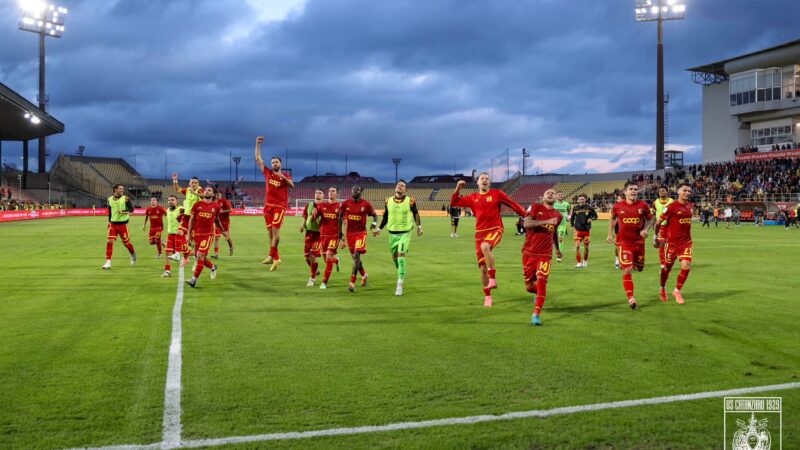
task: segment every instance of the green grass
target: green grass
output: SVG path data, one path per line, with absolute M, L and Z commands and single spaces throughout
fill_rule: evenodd
M 634 276 L 640 311 L 629 311 L 610 247 L 603 240 L 604 222 L 596 224 L 589 269 L 574 270 L 574 251 L 568 249 L 563 264 L 553 264 L 541 329 L 529 326 L 532 303 L 522 284 L 520 247 L 523 239 L 508 232 L 497 253 L 499 286 L 493 309 L 484 308 L 469 219 L 462 221 L 461 238 L 450 239 L 446 219 L 424 218 L 426 236 L 412 240 L 404 298 L 394 297 L 395 272 L 387 250 L 387 238 L 370 239 L 365 260 L 371 286 L 348 293 L 349 255 L 343 252 L 341 273 L 334 273 L 327 291 L 304 287 L 308 277 L 298 219 L 287 218 L 280 250 L 284 264 L 272 274 L 261 263 L 266 243 L 262 218 L 233 218 L 237 255 L 220 259 L 219 277 L 212 282 L 205 271 L 196 289 L 186 289 L 183 310 L 183 439 L 196 439 L 391 423 L 548 408 L 800 381 L 800 363 L 797 260 L 799 231 L 780 228 L 694 229 L 694 266 L 683 292 L 688 304 L 662 303 L 657 299 L 658 263 L 655 250 L 648 247 L 646 270 Z M 0 225 L 0 404 L 0 448 L 42 448 L 159 442 L 171 317 L 177 279 L 159 279 L 163 267 L 142 232 L 130 227 L 140 259 L 137 267 L 128 266 L 126 250 L 117 244 L 113 270 L 103 273 L 105 226 L 103 219 L 71 218 Z M 343 437 L 233 446 L 242 448 L 722 448 L 722 398 L 544 418 Z M 800 446 L 800 390 L 764 394 L 784 397 L 783 448 Z

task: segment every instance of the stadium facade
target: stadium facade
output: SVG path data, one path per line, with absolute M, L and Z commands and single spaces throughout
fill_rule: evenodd
M 694 81 L 703 85 L 703 129 L 702 146 L 703 162 L 734 161 L 736 149 L 749 146 L 758 147 L 759 151 L 769 151 L 775 146 L 796 148 L 800 138 L 800 39 L 773 47 L 688 69 L 692 72 Z

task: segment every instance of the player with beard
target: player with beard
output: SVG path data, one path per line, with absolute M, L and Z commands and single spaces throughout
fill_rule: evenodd
M 215 189 L 209 186 L 205 188 L 202 200 L 194 204 L 191 211 L 191 216 L 188 227 L 189 235 L 194 237 L 195 245 L 196 263 L 193 275 L 187 283 L 193 288 L 196 287 L 197 281 L 205 266 L 211 270 L 211 280 L 215 279 L 217 274 L 217 266 L 211 262 L 208 256 L 209 251 L 214 238 L 214 227 L 222 227 L 219 216 L 220 207 L 215 200 Z M 223 232 L 223 235 L 227 236 L 227 232 Z
M 270 248 L 268 256 L 262 263 L 271 265 L 269 271 L 275 271 L 281 262 L 279 255 L 278 247 L 280 240 L 280 230 L 288 204 L 288 188 L 294 188 L 294 184 L 290 176 L 282 172 L 282 160 L 276 156 L 271 157 L 271 168 L 267 167 L 261 157 L 261 146 L 264 141 L 264 136 L 259 136 L 256 141 L 255 152 L 255 159 L 265 178 L 265 187 L 266 191 L 264 213 L 265 222 L 268 231 Z
M 341 234 L 339 218 L 341 206 L 337 199 L 337 189 L 331 186 L 328 190 L 328 201 L 316 204 L 314 209 L 313 218 L 319 221 L 320 227 L 320 249 L 325 252 L 326 268 L 323 277 L 323 281 L 319 289 L 327 289 L 327 284 L 335 264 L 338 268 L 339 259 L 336 255 Z
M 145 231 L 149 222 L 150 226 L 150 230 L 148 236 L 149 244 L 157 246 L 157 254 L 156 259 L 160 259 L 162 256 L 162 246 L 163 218 L 166 214 L 166 210 L 158 204 L 157 198 L 153 197 L 150 200 L 150 206 L 146 209 L 144 222 L 142 230 Z
M 526 230 L 525 242 L 522 249 L 523 257 L 523 271 L 526 290 L 534 295 L 535 304 L 531 323 L 535 326 L 541 326 L 540 314 L 546 298 L 546 288 L 552 263 L 553 248 L 559 258 L 563 257 L 559 244 L 558 227 L 564 218 L 562 214 L 554 208 L 557 193 L 552 189 L 548 189 L 543 196 L 542 202 L 532 204 L 524 219 L 523 225 Z
M 346 244 L 353 258 L 353 266 L 348 288 L 350 292 L 354 292 L 357 275 L 361 273 L 361 287 L 367 286 L 367 273 L 363 266 L 362 255 L 367 252 L 366 247 L 367 234 L 366 225 L 367 217 L 372 216 L 370 231 L 375 231 L 377 223 L 376 213 L 370 202 L 362 198 L 363 188 L 359 185 L 354 185 L 351 191 L 352 198 L 342 202 L 339 218 L 341 231 L 346 229 L 346 239 L 339 244 L 342 250 Z
M 313 218 L 314 209 L 324 200 L 324 193 L 322 189 L 316 188 L 314 195 L 314 202 L 307 204 L 303 211 L 303 217 L 304 221 L 300 228 L 300 232 L 305 233 L 304 242 L 304 257 L 306 262 L 310 269 L 310 277 L 306 285 L 308 287 L 313 287 L 316 281 L 316 277 L 319 273 L 317 260 L 321 255 L 320 229 L 319 220 Z
M 224 231 L 228 233 L 225 238 L 229 247 L 229 256 L 233 256 L 234 245 L 230 233 L 230 214 L 232 210 L 232 204 L 223 196 L 221 192 L 217 191 L 216 196 L 216 200 L 220 207 L 219 215 L 222 228 L 215 228 L 214 254 L 211 257 L 215 259 L 219 259 L 219 241 Z
M 113 186 L 113 195 L 108 198 L 108 229 L 106 253 L 106 262 L 101 268 L 108 271 L 111 267 L 111 261 L 114 243 L 119 236 L 130 255 L 131 266 L 136 264 L 136 254 L 128 234 L 127 226 L 130 215 L 134 210 L 133 204 L 128 197 L 124 195 L 124 187 L 121 183 Z
M 557 230 L 559 238 L 559 248 L 561 249 L 563 245 L 563 239 L 568 234 L 567 225 L 570 221 L 571 205 L 569 202 L 564 200 L 564 194 L 561 190 L 556 193 L 556 200 L 553 207 L 562 214 L 562 219 L 561 224 Z M 558 256 L 557 261 L 561 263 L 562 258 Z
M 416 231 L 418 238 L 423 235 L 419 212 L 414 199 L 406 195 L 407 183 L 401 179 L 396 183 L 394 196 L 386 200 L 382 221 L 377 230 L 373 232 L 373 237 L 378 237 L 385 226 L 390 233 L 389 246 L 398 275 L 395 296 L 403 296 L 404 282 L 406 271 L 406 256 L 410 249 L 410 234 L 416 223 Z
M 659 258 L 662 271 L 666 265 L 664 245 L 666 241 L 666 223 L 657 219 L 654 231 L 653 247 L 659 249 Z M 655 217 L 660 218 L 670 204 L 674 201 L 669 195 L 669 190 L 664 185 L 658 188 L 658 198 L 653 201 L 652 209 L 654 210 Z
M 577 263 L 575 267 L 580 268 L 588 266 L 588 262 L 590 239 L 591 229 L 593 220 L 597 220 L 598 216 L 593 207 L 586 202 L 588 197 L 585 193 L 578 196 L 578 204 L 574 206 L 570 218 L 570 223 L 574 229 L 574 238 Z M 580 247 L 582 242 L 584 246 L 583 259 L 581 261 L 581 256 Z
M 180 232 L 182 225 L 182 218 L 184 215 L 184 209 L 178 205 L 178 201 L 176 195 L 170 195 L 168 199 L 168 207 L 166 210 L 166 223 L 167 239 L 165 249 L 165 270 L 161 277 L 171 277 L 171 260 L 177 260 L 181 262 L 182 267 L 188 259 L 189 255 L 189 251 L 184 232 Z

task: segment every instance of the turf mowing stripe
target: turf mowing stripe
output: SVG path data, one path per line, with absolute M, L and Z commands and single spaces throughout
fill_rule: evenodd
M 167 375 L 165 389 L 162 443 L 162 448 L 178 448 L 181 444 L 181 381 L 182 359 L 182 333 L 181 312 L 184 293 L 185 275 L 184 267 L 180 267 L 176 297 L 172 315 L 172 333 L 169 354 Z

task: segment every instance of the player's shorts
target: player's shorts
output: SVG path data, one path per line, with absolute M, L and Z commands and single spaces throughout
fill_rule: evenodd
M 635 245 L 631 245 L 622 243 L 618 243 L 618 254 L 621 269 L 627 269 L 632 267 L 638 271 L 643 271 L 645 260 L 645 248 L 644 243 Z
M 348 233 L 346 236 L 347 244 L 351 255 L 355 255 L 357 253 L 365 254 L 368 251 L 366 250 L 367 232 L 365 231 L 361 232 Z
M 494 249 L 501 242 L 503 234 L 503 230 L 498 228 L 498 229 L 476 232 L 475 237 L 475 245 L 477 262 L 479 267 L 485 264 L 485 258 L 481 249 L 481 245 L 485 242 L 489 244 L 491 249 Z
M 542 255 L 538 255 L 532 256 L 523 254 L 522 260 L 523 268 L 523 273 L 525 282 L 530 282 L 540 276 L 548 276 L 550 272 L 552 256 Z
M 390 247 L 390 252 L 393 254 L 398 253 L 402 253 L 407 254 L 410 249 L 410 240 L 411 242 L 410 232 L 405 232 L 396 234 L 390 233 L 389 243 Z
M 590 231 L 584 231 L 578 230 L 576 229 L 574 233 L 574 241 L 578 244 L 582 242 L 587 245 L 590 244 Z
M 452 217 L 451 215 L 451 225 L 457 227 L 459 224 L 459 217 Z
M 267 229 L 272 228 L 280 229 L 284 219 L 285 212 L 285 208 L 280 207 L 276 206 L 264 206 L 264 216 Z
M 163 229 L 161 228 L 150 228 L 148 235 L 148 239 L 152 242 L 157 240 L 161 240 Z
M 118 235 L 124 243 L 129 243 L 129 237 L 128 233 L 127 224 L 119 224 L 109 223 L 108 230 L 108 235 L 107 237 L 109 241 L 115 241 Z
M 690 262 L 692 261 L 692 254 L 693 250 L 692 243 L 687 243 L 679 244 L 665 243 L 665 262 L 670 265 L 676 261 L 682 261 L 686 260 Z
M 231 231 L 230 230 L 230 218 L 226 219 L 221 219 L 220 222 L 222 226 L 222 231 L 227 232 Z
M 188 251 L 188 247 L 184 236 L 177 234 L 167 234 L 166 250 L 167 254 L 178 253 L 184 253 Z
M 307 257 L 312 256 L 317 257 L 321 257 L 321 241 L 319 232 L 314 232 L 306 231 L 305 235 L 304 244 L 304 256 Z
M 565 237 L 568 233 L 568 227 L 566 221 L 564 221 L 558 226 L 557 230 L 559 238 L 560 237 Z
M 327 253 L 329 252 L 334 255 L 337 253 L 339 242 L 338 236 L 334 235 L 330 235 L 326 236 L 320 236 L 319 240 L 320 248 L 323 253 Z
M 208 254 L 214 239 L 213 238 L 213 234 L 200 235 L 196 234 L 194 236 L 194 246 L 196 254 L 201 254 L 206 255 Z
M 222 235 L 222 229 L 215 224 L 214 229 L 214 234 L 215 238 L 221 237 Z

